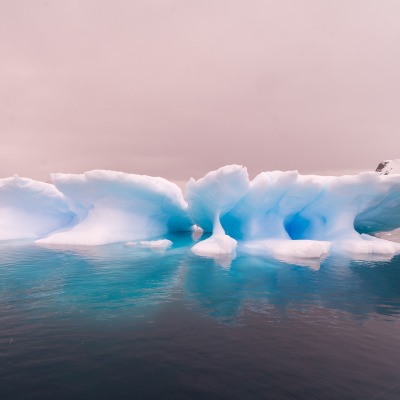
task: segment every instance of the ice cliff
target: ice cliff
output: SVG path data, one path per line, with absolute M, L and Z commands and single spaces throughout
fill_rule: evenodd
M 400 244 L 373 237 L 373 233 L 400 228 L 400 176 L 391 162 L 378 171 L 337 177 L 330 176 L 302 175 L 295 171 L 275 171 L 263 172 L 250 181 L 246 168 L 235 165 L 227 166 L 207 174 L 201 179 L 188 181 L 185 197 L 177 185 L 165 179 L 110 171 L 92 171 L 81 174 L 52 174 L 53 185 L 17 177 L 0 180 L 0 240 L 32 238 L 43 244 L 94 245 L 157 238 L 173 231 L 189 231 L 194 223 L 212 235 L 194 244 L 192 250 L 195 254 L 206 256 L 232 255 L 237 251 L 250 252 L 284 259 L 297 258 L 320 258 L 330 251 L 354 254 L 392 255 L 400 251 Z M 389 164 L 389 173 L 383 172 Z

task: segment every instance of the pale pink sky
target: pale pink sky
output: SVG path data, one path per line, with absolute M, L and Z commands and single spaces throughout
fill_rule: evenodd
M 80 172 L 91 169 L 101 168 L 156 175 L 178 180 L 201 176 L 206 172 L 228 163 L 246 164 L 251 174 L 270 169 L 298 169 L 304 173 L 373 169 L 381 159 L 400 158 L 400 0 L 170 0 L 66 0 L 62 1 L 2 0 L 0 4 L 0 177 L 15 174 L 48 181 L 48 172 Z

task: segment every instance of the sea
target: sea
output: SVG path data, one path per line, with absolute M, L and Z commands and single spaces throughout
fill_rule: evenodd
M 190 251 L 193 241 L 191 235 L 181 234 L 167 237 L 174 242 L 171 248 L 164 250 L 125 246 L 121 243 L 101 246 L 47 247 L 28 241 L 1 242 L 0 247 L 0 399 L 199 399 L 354 400 L 400 400 L 400 255 L 388 260 L 355 260 L 342 255 L 329 256 L 319 263 L 287 263 L 269 258 L 238 254 L 235 258 L 204 258 L 196 256 Z

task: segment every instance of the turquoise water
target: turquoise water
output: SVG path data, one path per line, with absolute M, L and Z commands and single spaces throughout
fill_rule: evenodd
M 369 262 L 328 256 L 318 269 L 284 263 L 275 260 L 241 255 L 231 262 L 196 257 L 189 251 L 193 241 L 189 235 L 171 236 L 174 245 L 164 253 L 116 244 L 104 246 L 67 248 L 41 247 L 28 242 L 0 243 L 0 399 L 119 399 L 124 398 L 149 399 L 400 399 L 400 256 L 389 261 Z

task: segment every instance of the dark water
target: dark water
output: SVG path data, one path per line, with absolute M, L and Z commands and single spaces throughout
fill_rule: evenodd
M 369 400 L 400 399 L 400 257 L 384 262 L 359 262 L 337 257 L 325 259 L 319 270 L 248 256 L 237 257 L 229 267 L 223 262 L 196 257 L 190 253 L 191 238 L 173 237 L 174 246 L 163 254 L 144 249 L 124 247 L 120 244 L 85 248 L 45 248 L 26 243 L 2 243 L 0 247 L 0 399 L 342 399 L 362 399 Z

